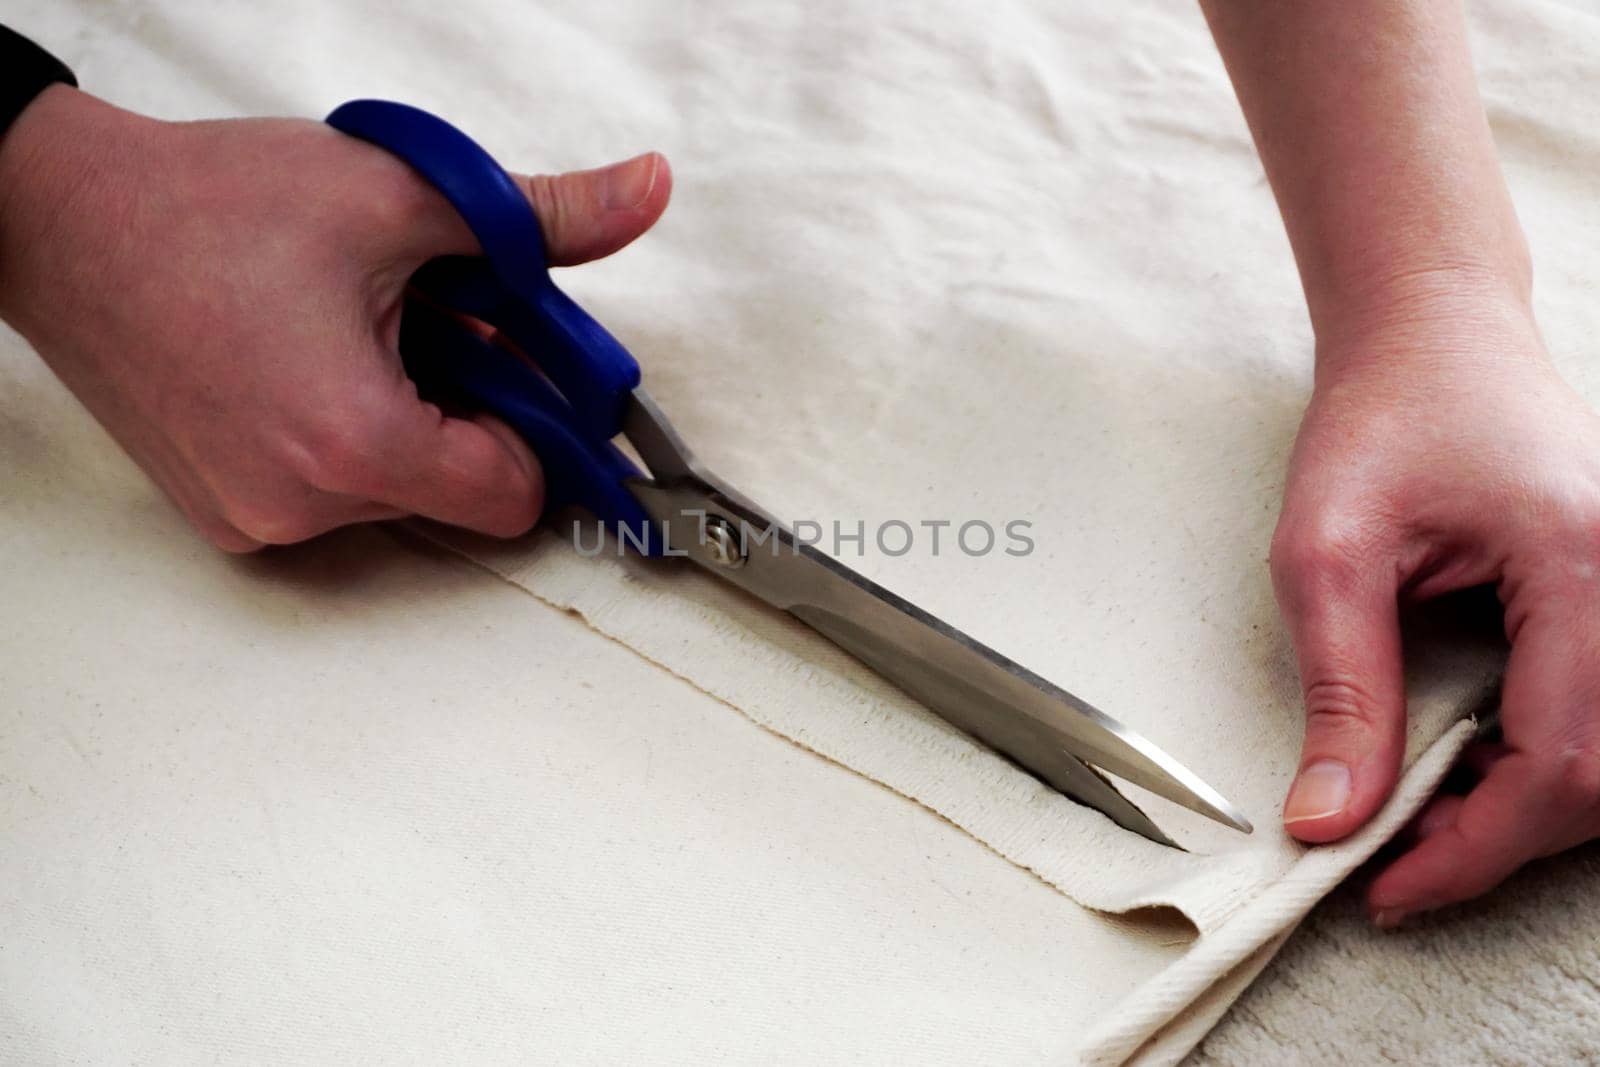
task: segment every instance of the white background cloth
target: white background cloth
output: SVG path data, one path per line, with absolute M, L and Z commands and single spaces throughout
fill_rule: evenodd
M 1231 1067 L 1241 1064 L 1339 1065 L 1353 1061 L 1443 1067 L 1465 1064 L 1591 1064 L 1597 1061 L 1596 1020 L 1600 1018 L 1600 992 L 1591 978 L 1600 971 L 1600 911 L 1594 907 L 1594 888 L 1600 876 L 1600 848 L 1590 845 L 1525 869 L 1490 896 L 1425 920 L 1396 935 L 1373 929 L 1361 901 L 1364 879 L 1356 878 L 1339 889 L 1306 920 L 1265 972 L 1200 1045 L 1188 1067 Z
M 881 5 L 210 5 L 33 3 L 11 18 L 76 66 L 85 85 L 129 107 L 168 117 L 323 112 L 350 96 L 391 96 L 439 111 L 512 165 L 553 171 L 661 147 L 677 164 L 676 201 L 656 233 L 616 259 L 566 275 L 570 288 L 643 359 L 650 388 L 719 472 L 791 517 L 1032 520 L 1034 555 L 847 560 L 1148 733 L 1244 805 L 1261 830 L 1248 841 L 1158 806 L 1196 853 L 1154 850 L 979 753 L 816 642 L 691 576 L 577 558 L 553 538 L 469 550 L 518 583 L 692 682 L 691 686 L 483 574 L 373 531 L 243 564 L 206 553 L 12 339 L 6 351 L 5 457 L 7 588 L 5 783 L 5 1025 L 33 1059 L 567 1059 L 1002 1062 L 1122 1058 L 1170 1019 L 1179 1035 L 1151 1057 L 1181 1053 L 1236 989 L 1191 1008 L 1230 968 L 1260 966 L 1281 932 L 1399 822 L 1405 805 L 1357 843 L 1305 857 L 1275 827 L 1299 739 L 1297 688 L 1262 566 L 1285 454 L 1309 381 L 1309 340 L 1285 243 L 1226 82 L 1195 10 L 1156 2 L 1066 12 L 1034 3 Z M 1477 12 L 1488 95 L 1542 276 L 1542 320 L 1564 367 L 1596 323 L 1581 284 L 1595 247 L 1591 16 L 1554 5 Z M 1482 649 L 1434 646 L 1414 671 L 1414 754 L 1475 700 L 1494 665 Z M 934 809 L 952 822 L 753 728 L 727 706 Z M 1118 920 L 1090 910 L 1178 903 L 1202 935 L 1158 911 Z

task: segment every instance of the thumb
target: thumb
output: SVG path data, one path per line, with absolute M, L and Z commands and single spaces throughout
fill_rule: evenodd
M 669 164 L 663 155 L 653 152 L 597 169 L 570 172 L 555 176 L 513 176 L 530 201 L 543 229 L 549 262 L 556 266 L 577 264 L 600 258 L 619 250 L 650 228 L 662 214 L 670 196 L 672 177 Z
M 1299 771 L 1287 797 L 1283 815 L 1286 830 L 1301 840 L 1320 843 L 1343 838 L 1365 823 L 1385 801 L 1398 778 L 1404 747 L 1405 704 L 1397 588 L 1381 577 L 1397 570 L 1347 552 L 1299 554 L 1289 565 L 1274 567 L 1279 602 L 1295 645 L 1306 710 L 1305 734 Z

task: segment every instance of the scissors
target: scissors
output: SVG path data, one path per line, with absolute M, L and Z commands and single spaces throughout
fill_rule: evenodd
M 476 235 L 483 256 L 435 258 L 413 275 L 403 313 L 400 346 L 407 371 L 423 394 L 492 414 L 516 429 L 540 458 L 546 476 L 546 512 L 577 505 L 617 532 L 618 540 L 645 557 L 681 556 L 813 628 L 966 734 L 1002 754 L 1045 783 L 1152 841 L 1180 847 L 1100 772 L 1109 773 L 1242 832 L 1251 825 L 1229 801 L 1144 737 L 1083 701 L 815 549 L 700 462 L 641 385 L 640 366 L 621 344 L 552 282 L 541 227 L 523 192 L 485 150 L 449 123 L 415 107 L 387 101 L 357 100 L 338 107 L 326 120 L 332 127 L 394 153 L 440 191 Z M 620 435 L 649 470 L 641 471 L 615 443 Z M 498 330 L 492 339 L 466 325 L 464 315 Z

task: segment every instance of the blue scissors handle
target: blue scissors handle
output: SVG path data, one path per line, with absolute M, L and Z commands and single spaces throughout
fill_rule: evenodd
M 603 522 L 632 526 L 639 544 L 648 543 L 649 518 L 624 483 L 641 473 L 615 446 L 632 390 L 640 384 L 640 366 L 621 344 L 554 284 L 549 274 L 543 232 L 523 192 L 485 150 L 446 121 L 407 104 L 360 99 L 340 106 L 326 120 L 331 127 L 390 151 L 441 192 L 468 225 L 483 250 L 483 257 L 443 257 L 424 265 L 411 280 L 422 300 L 409 300 L 403 315 L 400 347 L 407 371 L 425 394 L 493 414 L 512 426 L 537 453 L 546 474 L 546 512 L 571 504 L 582 506 Z M 538 367 L 479 337 L 449 313 L 458 312 L 491 324 Z

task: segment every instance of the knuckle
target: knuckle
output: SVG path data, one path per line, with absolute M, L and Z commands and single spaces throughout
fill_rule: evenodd
M 374 224 L 381 228 L 380 232 L 412 228 L 436 212 L 440 203 L 439 194 L 407 167 L 390 165 L 392 161 L 385 160 L 384 165 L 373 174 L 363 191 L 363 200 Z
M 261 544 L 289 544 L 308 539 L 322 530 L 309 509 L 285 505 L 274 501 L 258 501 L 246 499 L 235 499 L 223 502 L 222 517 L 235 530 L 245 538 Z
M 1376 701 L 1359 685 L 1348 680 L 1318 679 L 1305 684 L 1304 691 L 1308 729 L 1324 733 L 1342 734 L 1356 732 L 1366 732 L 1378 725 L 1379 718 Z
M 1334 516 L 1323 516 L 1314 521 L 1280 525 L 1273 538 L 1270 559 L 1274 579 L 1281 583 L 1293 584 L 1308 580 L 1339 580 L 1356 574 L 1367 551 L 1369 539 L 1359 524 L 1342 520 Z
M 531 493 L 526 480 L 514 468 L 514 462 L 506 460 L 513 469 L 506 470 L 503 477 L 496 480 L 493 490 L 485 493 L 481 498 L 485 504 L 482 514 L 482 530 L 494 536 L 508 538 L 523 535 L 537 522 L 542 504 L 542 494 L 536 486 Z
M 1590 808 L 1600 805 L 1600 750 L 1590 744 L 1569 744 L 1558 750 L 1551 761 L 1549 769 L 1553 785 L 1561 799 L 1568 806 Z
M 316 490 L 351 495 L 376 495 L 381 466 L 378 460 L 381 451 L 382 432 L 373 420 L 342 412 L 340 417 L 324 419 L 283 444 L 284 460 L 291 472 L 306 485 Z
M 214 547 L 229 554 L 242 555 L 257 551 L 263 547 L 263 543 L 250 537 L 218 517 L 199 524 L 199 531 L 206 541 Z
M 566 230 L 571 213 L 567 206 L 566 186 L 558 176 L 536 175 L 527 178 L 524 189 L 532 204 L 535 214 L 547 235 L 561 233 Z
M 1600 486 L 1589 479 L 1546 473 L 1533 487 L 1540 526 L 1558 529 L 1564 534 L 1593 534 L 1594 529 L 1600 524 Z

